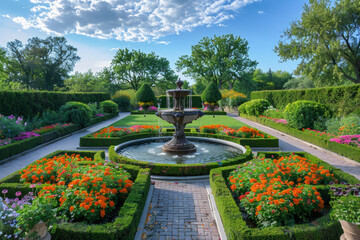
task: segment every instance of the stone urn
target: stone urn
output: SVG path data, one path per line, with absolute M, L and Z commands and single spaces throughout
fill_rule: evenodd
M 360 223 L 355 224 L 353 223 L 348 222 L 343 220 L 339 220 L 343 229 L 344 233 L 344 234 L 341 235 L 340 239 L 343 240 L 359 240 L 360 238 Z
M 24 239 L 27 240 L 49 240 L 51 239 L 51 235 L 50 234 L 47 230 L 47 226 L 46 223 L 41 221 L 42 222 L 37 223 L 29 232 L 28 235 L 30 235 L 34 232 L 37 232 L 37 235 L 33 237 L 28 236 Z

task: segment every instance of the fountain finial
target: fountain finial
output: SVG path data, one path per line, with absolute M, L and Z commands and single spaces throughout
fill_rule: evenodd
M 183 85 L 183 81 L 180 80 L 180 77 L 177 82 L 176 80 L 177 89 L 181 89 L 182 85 Z

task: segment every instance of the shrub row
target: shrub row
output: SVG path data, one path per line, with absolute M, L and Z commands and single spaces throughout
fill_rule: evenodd
M 330 140 L 322 138 L 318 136 L 310 135 L 302 131 L 288 126 L 280 123 L 277 123 L 271 120 L 266 118 L 262 118 L 241 114 L 240 116 L 259 123 L 270 127 L 288 134 L 303 140 L 321 147 L 356 161 L 360 163 L 360 148 L 349 146 L 345 144 L 340 144 L 335 142 L 331 142 Z
M 81 126 L 77 124 L 72 125 L 68 126 L 49 132 L 37 137 L 33 137 L 13 143 L 6 145 L 0 147 L 0 161 L 15 155 L 33 148 L 39 145 L 50 141 L 62 136 L 64 136 L 81 129 Z M 99 117 L 92 119 L 89 125 L 92 125 L 111 118 L 118 115 L 118 112 L 113 114 L 108 114 L 102 117 Z
M 134 239 L 143 210 L 150 185 L 150 178 L 149 169 L 141 169 L 137 166 L 125 165 L 121 165 L 121 167 L 128 171 L 132 176 L 134 183 L 128 196 L 123 205 L 120 209 L 118 215 L 113 222 L 105 224 L 68 223 L 62 223 L 57 226 L 54 234 L 52 234 L 52 239 L 76 239 L 80 240 L 91 239 L 109 239 L 113 240 L 118 239 Z M 20 191 L 24 194 L 34 190 L 30 188 L 30 184 L 19 184 L 19 173 L 21 169 L 0 180 L 0 191 L 7 188 L 8 192 L 7 197 L 15 197 L 15 192 Z M 105 155 L 104 151 L 57 151 L 44 157 L 46 158 L 50 158 L 54 156 L 67 153 L 70 154 L 80 154 L 80 156 L 85 156 L 90 157 L 99 162 L 104 162 Z M 36 185 L 37 191 L 38 191 L 44 186 Z M 86 162 L 82 162 L 81 164 L 86 164 Z
M 187 136 L 199 137 L 216 138 L 234 142 L 244 146 L 247 145 L 251 147 L 279 147 L 278 139 L 272 136 L 268 138 L 239 138 L 225 135 L 217 134 L 208 134 L 198 133 L 193 130 L 189 130 L 185 130 Z M 97 138 L 93 137 L 94 132 L 85 136 L 80 138 L 80 147 L 108 147 L 112 145 L 117 145 L 128 141 L 133 140 L 152 137 L 158 137 L 158 134 L 154 134 L 144 133 L 134 134 L 134 133 L 120 137 L 105 138 L 105 137 L 101 138 L 99 137 Z M 162 134 L 162 136 L 172 136 L 173 130 L 169 130 L 165 129 Z M 267 134 L 262 133 L 266 136 Z
M 149 168 L 152 174 L 156 175 L 169 176 L 193 176 L 204 175 L 209 174 L 211 169 L 217 168 L 223 166 L 227 166 L 242 163 L 252 159 L 252 152 L 249 146 L 246 146 L 246 151 L 245 153 L 234 158 L 229 159 L 218 162 L 214 162 L 203 164 L 199 163 L 193 164 L 164 164 L 140 161 L 128 158 L 117 154 L 113 145 L 109 149 L 109 159 L 114 162 L 125 164 L 135 165 L 144 168 Z
M 191 96 L 192 100 L 192 107 L 195 108 L 202 108 L 202 103 L 201 96 L 199 95 L 190 95 L 186 97 L 185 104 L 185 108 L 188 108 L 189 106 L 189 99 Z M 160 108 L 167 108 L 167 97 L 166 95 L 162 95 L 157 97 L 156 98 L 160 100 Z M 173 105 L 173 101 L 171 96 L 169 97 L 170 103 L 170 107 L 171 109 Z M 155 105 L 156 107 L 157 105 L 157 101 L 156 101 Z
M 76 101 L 85 103 L 96 102 L 100 102 L 110 99 L 110 95 L 106 93 L 68 93 L 62 92 L 40 91 L 0 91 L 0 102 L 3 104 L 0 104 L 0 114 L 7 115 L 11 115 L 22 116 L 26 118 L 35 116 L 37 113 L 41 113 L 47 109 L 52 110 L 58 111 L 62 105 L 70 101 Z
M 251 99 L 265 99 L 271 102 L 272 105 L 279 109 L 283 109 L 288 104 L 300 100 L 304 100 L 315 101 L 323 104 L 334 112 L 338 115 L 345 115 L 353 112 L 360 113 L 360 84 L 355 85 L 336 87 L 332 87 L 309 89 L 280 90 L 257 91 L 251 92 Z
M 317 224 L 316 225 L 308 224 L 298 224 L 291 227 L 281 227 L 253 228 L 249 228 L 244 220 L 228 186 L 226 180 L 230 172 L 238 168 L 240 166 L 230 166 L 211 170 L 210 175 L 210 183 L 217 207 L 220 214 L 225 231 L 228 239 L 278 239 L 295 239 L 299 240 L 312 239 L 316 240 L 325 239 L 338 239 L 343 232 L 339 222 L 331 220 L 328 214 L 316 220 Z M 305 153 L 298 153 L 303 155 L 314 162 L 324 166 L 332 172 L 336 178 L 350 182 L 360 182 L 353 177 L 309 154 Z M 329 186 L 317 186 L 320 193 L 324 200 L 325 201 L 329 201 Z M 260 156 L 266 156 L 278 154 L 279 152 L 272 152 L 268 153 L 259 153 Z M 281 154 L 292 154 L 290 153 L 280 153 Z

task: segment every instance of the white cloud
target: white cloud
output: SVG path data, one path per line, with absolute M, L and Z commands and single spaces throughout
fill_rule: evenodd
M 167 45 L 171 43 L 168 41 L 158 41 L 156 43 L 158 44 L 162 44 Z
M 260 10 L 262 11 L 258 11 L 258 15 L 259 13 L 260 15 L 265 13 L 263 12 L 265 11 Z
M 5 14 L 1 15 L 1 17 L 10 19 L 11 18 L 9 14 Z
M 155 41 L 161 43 L 156 40 L 164 36 L 185 31 L 191 31 L 195 28 L 201 26 L 211 26 L 215 25 L 220 26 L 227 20 L 233 18 L 233 14 L 241 8 L 247 5 L 262 0 L 156 0 L 54 0 L 29 0 L 35 5 L 31 10 L 31 16 L 26 19 L 20 16 L 13 19 L 16 22 L 22 25 L 25 29 L 32 27 L 40 29 L 48 33 L 63 34 L 73 33 L 105 39 L 113 38 L 126 41 Z

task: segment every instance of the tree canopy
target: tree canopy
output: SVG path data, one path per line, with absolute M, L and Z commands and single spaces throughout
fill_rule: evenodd
M 354 83 L 360 83 L 360 0 L 336 0 L 335 2 L 330 0 L 310 0 L 309 4 L 305 4 L 302 15 L 300 20 L 293 22 L 290 27 L 284 33 L 283 40 L 279 42 L 275 49 L 278 54 L 284 61 L 301 59 L 295 74 L 309 75 L 313 80 L 330 85 L 337 84 L 343 80 L 346 79 Z
M 72 71 L 75 63 L 81 59 L 77 54 L 77 49 L 70 45 L 67 45 L 67 40 L 63 37 L 49 37 L 45 39 L 41 39 L 34 37 L 29 39 L 27 44 L 24 46 L 22 42 L 18 40 L 12 41 L 7 44 L 10 56 L 8 70 L 10 79 L 14 81 L 19 81 L 25 84 L 28 89 L 30 88 L 42 90 L 53 90 L 55 86 L 62 86 L 65 78 L 67 77 L 68 73 Z
M 284 84 L 291 79 L 292 79 L 292 74 L 288 72 L 284 71 L 278 71 L 274 72 L 269 69 L 268 72 L 264 72 L 260 69 L 256 69 L 254 72 L 253 76 L 253 80 L 256 84 L 256 89 L 259 90 L 272 90 L 283 89 Z
M 139 50 L 130 50 L 126 48 L 124 49 L 119 49 L 112 61 L 112 67 L 114 71 L 117 80 L 119 84 L 124 84 L 130 88 L 138 90 L 143 83 L 147 83 L 151 86 L 155 86 L 161 87 L 165 89 L 175 87 L 175 83 L 177 76 L 174 72 L 170 67 L 169 61 L 165 58 L 159 57 L 153 52 L 149 54 L 142 52 Z
M 181 56 L 176 63 L 177 69 L 179 71 L 185 69 L 183 73 L 185 75 L 194 78 L 196 82 L 200 81 L 207 84 L 213 81 L 221 88 L 225 85 L 231 89 L 236 82 L 246 80 L 245 75 L 255 69 L 257 62 L 249 59 L 248 52 L 249 49 L 247 41 L 238 36 L 233 36 L 233 34 L 229 34 L 217 37 L 216 34 L 213 38 L 205 37 L 197 44 L 192 47 L 190 56 L 186 55 Z

